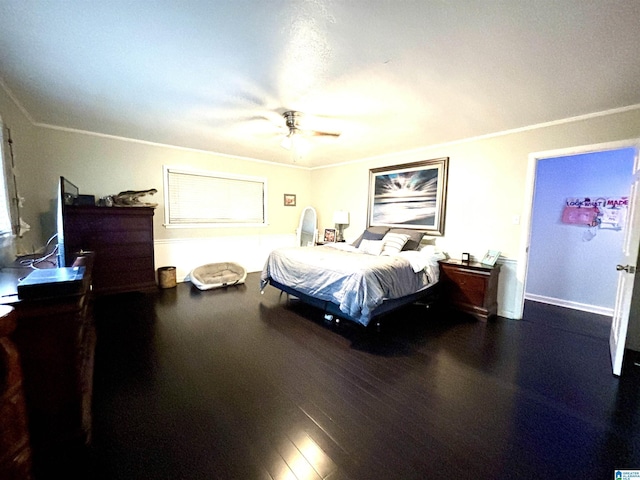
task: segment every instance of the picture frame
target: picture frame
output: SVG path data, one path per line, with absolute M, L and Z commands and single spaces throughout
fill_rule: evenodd
M 482 264 L 490 266 L 494 266 L 499 257 L 501 252 L 496 250 L 488 250 L 481 262 Z
M 461 262 L 464 263 L 469 263 L 470 261 L 470 254 L 465 252 L 461 254 Z
M 332 243 L 336 242 L 336 229 L 330 228 L 328 228 L 324 230 L 324 242 L 327 243 Z
M 284 206 L 296 206 L 296 195 L 294 194 L 284 194 Z
M 446 208 L 449 157 L 440 158 L 410 163 L 370 169 L 367 227 L 376 226 L 421 230 L 427 235 L 436 236 L 444 235 Z

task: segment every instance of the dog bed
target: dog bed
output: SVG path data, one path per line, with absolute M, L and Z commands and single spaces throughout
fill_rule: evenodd
M 246 270 L 239 264 L 232 262 L 220 262 L 207 264 L 197 267 L 190 272 L 189 279 L 199 290 L 207 290 L 215 288 L 226 287 L 244 283 L 247 275 Z

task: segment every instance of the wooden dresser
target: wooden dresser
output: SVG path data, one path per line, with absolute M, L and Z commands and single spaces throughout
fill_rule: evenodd
M 93 288 L 95 294 L 109 294 L 151 289 L 156 287 L 154 260 L 153 225 L 154 208 L 148 207 L 104 207 L 71 205 L 63 208 L 63 224 L 65 255 L 66 260 L 75 258 L 80 251 L 92 251 L 95 255 L 93 271 Z
M 13 411 L 12 426 L 8 434 L 16 436 L 15 450 L 11 465 L 22 472 L 31 463 L 33 477 L 39 480 L 51 478 L 83 478 L 72 476 L 72 471 L 76 466 L 75 458 L 90 443 L 92 422 L 91 407 L 92 398 L 94 357 L 96 337 L 91 306 L 91 256 L 86 256 L 75 260 L 74 265 L 85 265 L 85 271 L 81 286 L 75 294 L 20 299 L 17 295 L 3 296 L 1 308 L 12 308 L 15 315 L 14 328 L 9 324 L 0 333 L 9 336 L 3 341 L 5 350 L 14 344 L 21 371 L 13 367 L 13 379 L 9 383 Z M 20 433 L 20 397 L 17 385 L 21 380 L 28 430 L 28 451 L 24 446 L 24 441 Z M 7 465 L 1 466 L 5 470 L 0 470 L 0 478 L 14 478 L 7 475 Z M 6 446 L 0 442 L 2 449 L 6 453 Z M 19 269 L 9 269 L 17 274 Z M 21 373 L 21 378 L 15 377 Z
M 498 282 L 500 265 L 490 266 L 475 262 L 462 262 L 458 260 L 449 259 L 440 261 L 440 280 L 443 290 L 444 298 L 453 308 L 470 314 L 483 321 L 487 321 L 488 318 L 497 314 L 497 302 Z
M 23 386 L 23 378 L 18 351 L 10 336 L 15 331 L 17 320 L 17 314 L 12 306 L 0 305 L 0 478 L 4 480 L 28 480 L 32 478 L 31 471 L 31 453 Z

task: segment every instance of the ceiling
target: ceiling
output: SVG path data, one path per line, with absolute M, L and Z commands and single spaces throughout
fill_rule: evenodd
M 607 0 L 294 0 L 1 0 L 0 5 L 0 82 L 36 124 L 86 131 L 270 161 L 321 166 L 423 147 L 640 103 L 640 59 L 639 38 L 640 0 Z M 280 146 L 286 132 L 283 111 L 304 111 L 307 128 L 342 133 L 339 137 L 311 137 L 309 153 L 296 157 Z

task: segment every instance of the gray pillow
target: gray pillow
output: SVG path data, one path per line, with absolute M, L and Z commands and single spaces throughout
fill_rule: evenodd
M 402 251 L 413 250 L 418 250 L 421 241 L 425 234 L 424 232 L 408 229 L 396 228 L 392 228 L 389 232 L 396 233 L 405 234 L 409 235 L 409 238 L 402 249 Z
M 389 227 L 369 227 L 361 234 L 362 235 L 351 244 L 357 248 L 360 244 L 363 239 L 372 240 L 380 240 L 385 237 L 383 236 L 389 231 Z

